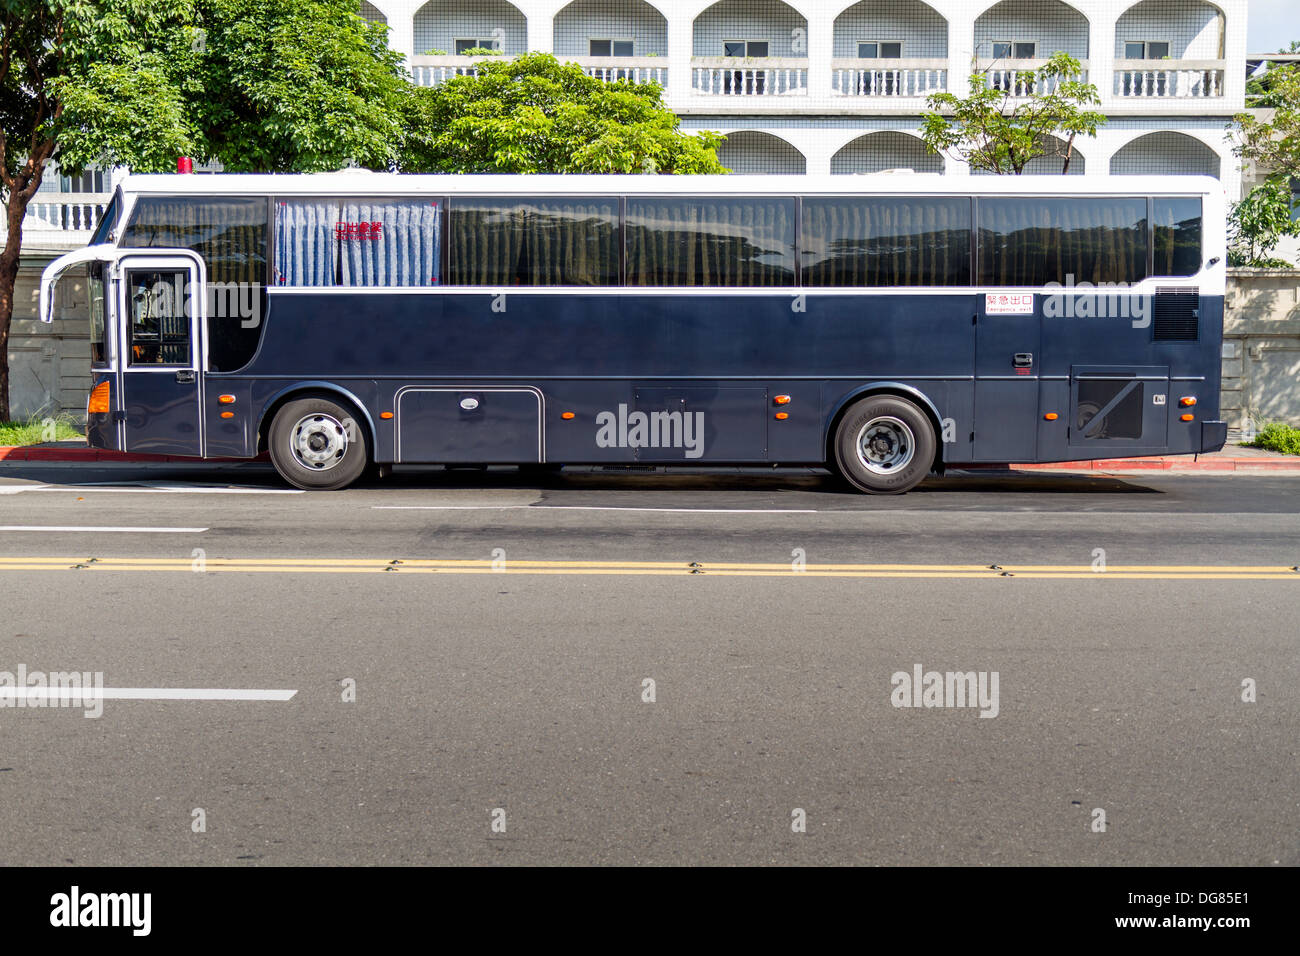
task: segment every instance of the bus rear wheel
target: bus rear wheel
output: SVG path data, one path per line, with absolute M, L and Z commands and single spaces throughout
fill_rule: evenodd
M 325 398 L 310 397 L 289 402 L 278 411 L 272 423 L 269 438 L 270 457 L 278 472 L 289 483 L 304 490 L 337 490 L 347 487 L 361 476 L 369 462 L 365 432 L 353 409 Z
M 928 475 L 935 457 L 936 441 L 933 427 L 927 415 L 913 403 L 895 396 L 884 395 L 867 398 L 850 407 L 841 419 L 836 431 L 834 443 L 836 463 L 840 474 L 857 489 L 872 494 L 901 494 L 913 488 Z

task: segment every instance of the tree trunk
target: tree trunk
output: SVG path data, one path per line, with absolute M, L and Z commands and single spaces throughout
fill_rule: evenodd
M 5 245 L 0 255 L 0 422 L 11 420 L 9 391 L 10 385 L 8 345 L 14 304 L 15 290 L 19 266 L 22 235 L 22 223 L 30 200 L 18 191 L 11 191 L 7 211 L 7 235 Z

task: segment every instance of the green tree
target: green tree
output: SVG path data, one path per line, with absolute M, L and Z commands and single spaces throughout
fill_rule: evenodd
M 722 137 L 709 132 L 682 133 L 679 118 L 662 104 L 662 89 L 656 83 L 610 82 L 587 76 L 577 64 L 562 64 L 549 54 L 532 53 L 507 61 L 483 61 L 476 65 L 475 74 L 452 78 L 437 87 L 417 89 L 408 120 L 409 137 L 402 168 L 411 171 L 461 173 L 725 173 L 715 154 Z
M 373 168 L 396 168 L 402 159 L 412 89 L 397 57 L 386 47 L 384 28 L 361 20 L 350 0 L 21 0 L 0 0 L 0 184 L 8 229 L 0 260 L 0 421 L 9 418 L 8 342 L 25 214 L 51 159 L 72 174 L 91 164 L 126 165 L 139 172 L 169 171 L 180 154 L 218 162 L 235 171 L 312 171 L 334 169 L 354 163 Z
M 970 79 L 970 93 L 965 99 L 948 92 L 932 94 L 927 101 L 928 110 L 922 116 L 921 135 L 930 150 L 967 162 L 972 169 L 1000 174 L 1022 174 L 1031 160 L 1048 154 L 1062 159 L 1062 173 L 1068 172 L 1077 136 L 1094 136 L 1107 119 L 1103 113 L 1088 108 L 1100 104 L 1096 86 L 1076 80 L 1082 69 L 1078 60 L 1059 52 L 1038 69 L 1009 71 L 995 84 L 987 71 L 974 72 Z
M 1246 104 L 1252 108 L 1263 108 L 1275 106 L 1273 88 L 1275 81 L 1285 75 L 1278 70 L 1294 69 L 1293 65 L 1281 66 L 1276 63 L 1265 61 L 1265 71 L 1261 75 L 1248 77 L 1245 93 Z M 1292 41 L 1289 46 L 1276 51 L 1282 54 L 1291 54 L 1300 53 L 1300 41 Z
M 1300 67 L 1288 66 L 1271 70 L 1268 97 L 1272 113 L 1243 112 L 1234 117 L 1237 133 L 1234 151 L 1241 158 L 1253 161 L 1268 175 L 1287 178 L 1300 176 Z
M 1283 237 L 1300 235 L 1300 223 L 1293 218 L 1293 198 L 1288 182 L 1283 179 L 1269 179 L 1253 188 L 1240 202 L 1234 204 L 1229 216 L 1229 261 L 1231 265 L 1273 268 L 1290 268 L 1292 263 L 1268 255 Z

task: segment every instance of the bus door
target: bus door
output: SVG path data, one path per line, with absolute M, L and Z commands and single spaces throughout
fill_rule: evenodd
M 1041 322 L 1037 296 L 1028 290 L 984 294 L 975 318 L 976 334 L 974 420 L 974 460 L 1005 463 L 1034 461 L 1037 455 L 1037 428 Z
M 163 253 L 145 252 L 121 255 L 116 262 L 117 316 L 117 340 L 120 345 L 120 403 L 125 451 L 201 457 L 205 449 L 201 408 L 203 370 L 206 366 L 203 334 L 205 273 L 202 261 L 191 252 L 179 251 Z

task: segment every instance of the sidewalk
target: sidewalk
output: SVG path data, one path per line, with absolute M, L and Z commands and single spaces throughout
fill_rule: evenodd
M 971 464 L 954 466 L 954 470 L 1000 470 L 1111 473 L 1163 471 L 1168 472 L 1289 472 L 1300 474 L 1300 456 L 1281 455 L 1265 450 L 1229 444 L 1222 451 L 1196 456 L 1186 455 L 1148 458 L 1110 459 L 1056 463 Z M 0 461 L 93 462 L 145 463 L 150 462 L 196 463 L 205 460 L 182 456 L 129 453 L 88 448 L 84 441 L 63 441 L 29 446 L 0 446 Z M 213 458 L 206 461 L 227 463 L 249 460 L 232 458 Z M 265 453 L 254 460 L 268 460 Z

